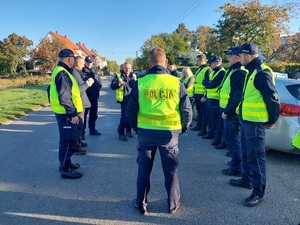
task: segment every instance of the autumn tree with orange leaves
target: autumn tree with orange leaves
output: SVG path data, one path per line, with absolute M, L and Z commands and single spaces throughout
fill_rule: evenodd
M 254 42 L 259 46 L 266 57 L 271 58 L 273 53 L 280 47 L 281 35 L 290 33 L 287 24 L 291 19 L 297 15 L 297 10 L 299 7 L 299 3 L 290 3 L 276 2 L 272 5 L 264 5 L 258 0 L 244 1 L 240 0 L 237 4 L 227 3 L 218 10 L 223 13 L 216 27 L 215 33 L 216 32 L 219 43 L 219 51 L 227 48 L 231 45 L 240 45 L 245 42 Z

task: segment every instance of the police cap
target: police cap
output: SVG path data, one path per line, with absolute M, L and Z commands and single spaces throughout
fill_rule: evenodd
M 209 63 L 218 62 L 222 62 L 222 58 L 219 56 L 213 56 L 209 61 Z
M 238 55 L 240 51 L 240 46 L 232 46 L 224 53 L 227 55 Z
M 93 60 L 90 56 L 86 56 L 85 58 L 85 62 L 90 63 L 94 62 L 93 61 Z
M 258 54 L 259 50 L 258 52 L 258 48 L 257 45 L 251 42 L 247 42 L 245 43 L 240 47 L 239 54 L 241 53 L 250 54 L 248 55 L 253 55 Z
M 67 49 L 62 49 L 59 53 L 59 57 L 62 58 L 71 57 L 75 57 L 75 56 L 72 50 L 65 48 Z

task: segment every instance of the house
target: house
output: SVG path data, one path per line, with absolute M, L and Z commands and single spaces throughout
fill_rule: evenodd
M 97 64 L 100 68 L 101 69 L 105 67 L 106 65 L 107 67 L 107 62 L 106 58 L 101 56 L 95 49 L 91 49 L 92 54 L 95 55 L 95 60 L 97 63 Z
M 95 65 L 95 66 L 100 68 L 101 69 L 107 65 L 107 63 L 106 58 L 101 56 L 98 52 L 94 50 L 90 51 L 85 45 L 80 42 L 79 42 L 76 44 L 75 44 L 65 35 L 63 36 L 58 33 L 58 31 L 54 32 L 50 31 L 42 40 L 41 42 L 42 44 L 43 40 L 50 40 L 50 41 L 54 40 L 58 40 L 64 44 L 65 48 L 67 48 L 71 49 L 74 52 L 75 56 L 81 56 L 83 57 L 90 56 L 94 59 Z M 37 47 L 38 48 L 39 44 Z
M 64 45 L 67 48 L 71 49 L 74 53 L 76 55 L 82 55 L 82 51 L 69 39 L 68 39 L 66 35 L 63 36 L 58 33 L 57 31 L 55 32 L 50 31 L 44 38 L 41 42 L 43 42 L 44 39 L 47 39 L 51 41 L 55 39 L 61 41 Z
M 76 45 L 83 53 L 82 57 L 83 56 L 89 56 L 93 58 L 94 60 L 95 66 L 100 68 L 101 69 L 106 66 L 107 66 L 106 58 L 101 56 L 95 49 L 89 50 L 85 45 L 85 44 L 78 42 Z

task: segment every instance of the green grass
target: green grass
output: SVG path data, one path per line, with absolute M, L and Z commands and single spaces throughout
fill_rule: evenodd
M 47 92 L 46 90 L 48 85 L 29 85 L 24 87 L 18 88 L 14 88 L 0 91 L 0 125 L 7 121 L 15 119 L 24 115 L 28 112 L 39 108 L 48 104 Z

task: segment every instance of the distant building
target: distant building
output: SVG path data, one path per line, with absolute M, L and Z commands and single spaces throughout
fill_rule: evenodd
M 101 69 L 106 66 L 107 66 L 107 62 L 105 57 L 103 57 L 95 50 L 90 51 L 85 45 L 80 42 L 79 42 L 76 44 L 75 44 L 69 39 L 68 39 L 66 35 L 63 36 L 58 33 L 58 31 L 54 32 L 50 31 L 42 40 L 40 43 L 41 43 L 45 40 L 51 40 L 49 41 L 57 40 L 61 42 L 65 47 L 70 49 L 74 52 L 75 56 L 80 56 L 84 57 L 89 56 L 93 58 L 95 63 L 95 66 L 100 68 Z M 38 44 L 36 48 L 38 48 L 39 45 Z

